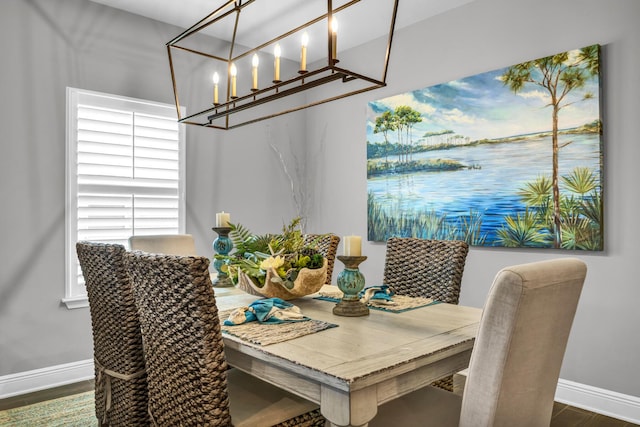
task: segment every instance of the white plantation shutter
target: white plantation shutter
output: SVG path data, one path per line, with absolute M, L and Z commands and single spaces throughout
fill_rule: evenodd
M 86 305 L 86 292 L 75 250 L 75 242 L 82 240 L 126 244 L 130 235 L 171 234 L 184 233 L 184 129 L 177 122 L 175 106 L 68 88 L 68 117 L 67 134 L 68 144 L 67 167 L 67 283 L 65 299 L 67 306 Z

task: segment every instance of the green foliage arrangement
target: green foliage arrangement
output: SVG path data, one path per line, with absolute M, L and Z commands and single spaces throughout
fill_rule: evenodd
M 293 218 L 289 225 L 284 225 L 280 234 L 255 235 L 251 231 L 241 224 L 229 224 L 231 230 L 229 236 L 234 245 L 235 251 L 228 255 L 215 255 L 216 259 L 224 260 L 227 273 L 234 283 L 238 284 L 239 271 L 253 279 L 254 283 L 260 287 L 264 286 L 268 269 L 273 269 L 281 280 L 282 285 L 291 290 L 301 268 L 317 269 L 323 267 L 324 257 L 316 250 L 317 242 L 306 245 L 300 228 L 301 218 Z

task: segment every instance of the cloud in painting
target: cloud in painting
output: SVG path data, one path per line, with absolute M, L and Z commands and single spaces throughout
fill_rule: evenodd
M 476 120 L 472 117 L 466 114 L 460 110 L 455 108 L 450 110 L 442 112 L 442 116 L 445 121 L 458 124 L 473 124 Z
M 432 114 L 436 111 L 435 107 L 428 103 L 418 101 L 415 97 L 413 92 L 410 92 L 384 99 L 383 101 L 386 106 L 393 110 L 399 106 L 408 106 L 417 111 L 423 116 L 427 116 Z
M 531 90 L 533 91 L 520 92 L 519 91 L 517 95 L 523 98 L 528 99 L 537 99 L 545 103 L 545 104 L 549 103 L 549 94 L 538 90 Z

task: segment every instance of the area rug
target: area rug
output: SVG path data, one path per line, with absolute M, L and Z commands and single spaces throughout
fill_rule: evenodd
M 77 394 L 20 407 L 2 411 L 0 411 L 0 426 L 5 427 L 32 427 L 37 426 L 56 427 L 60 426 L 79 427 L 93 427 L 98 426 L 98 421 L 95 416 L 94 397 L 94 392 L 91 391 L 83 393 Z

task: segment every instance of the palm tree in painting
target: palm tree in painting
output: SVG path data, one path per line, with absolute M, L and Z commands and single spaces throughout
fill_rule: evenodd
M 545 236 L 543 227 L 533 212 L 526 210 L 525 212 L 517 213 L 515 217 L 509 215 L 505 217 L 506 225 L 497 231 L 498 239 L 504 247 L 542 247 L 545 243 Z
M 593 171 L 587 168 L 575 168 L 570 175 L 562 177 L 562 181 L 572 195 L 564 198 L 563 208 L 564 220 L 567 225 L 563 227 L 563 248 L 572 249 L 598 250 L 602 245 L 600 224 L 602 223 L 600 193 L 598 189 L 598 183 Z
M 581 49 L 575 58 L 569 56 L 569 51 L 512 66 L 501 76 L 502 81 L 515 93 L 519 93 L 528 83 L 544 88 L 550 95 L 549 105 L 552 109 L 552 173 L 554 244 L 554 248 L 560 248 L 562 243 L 562 221 L 560 200 L 558 162 L 559 144 L 558 145 L 559 115 L 560 111 L 572 103 L 567 100 L 567 95 L 575 89 L 582 88 L 590 76 L 598 75 L 598 45 L 592 45 Z M 585 93 L 584 99 L 592 98 L 593 94 Z
M 407 130 L 405 117 L 411 109 L 410 107 L 401 105 L 395 108 L 393 118 L 394 116 L 395 129 L 397 130 L 399 147 L 398 154 L 398 161 L 401 163 L 406 162 L 408 158 L 405 144 L 403 142 L 403 135 L 406 129 Z
M 599 250 L 602 245 L 602 237 L 601 228 L 602 220 L 601 199 L 598 182 L 595 174 L 591 169 L 583 167 L 576 167 L 571 173 L 560 177 L 564 190 L 560 200 L 562 216 L 562 248 L 567 249 Z M 506 247 L 545 247 L 552 242 L 552 237 L 547 231 L 553 229 L 552 183 L 549 176 L 539 176 L 536 180 L 526 183 L 520 190 L 518 194 L 526 206 L 526 212 L 521 215 L 505 217 L 506 224 L 497 232 L 499 242 Z
M 404 144 L 400 143 L 404 152 L 404 159 L 400 161 L 408 162 L 412 149 L 412 144 L 411 133 L 413 126 L 417 123 L 422 121 L 422 118 L 419 112 L 406 105 L 402 105 L 395 108 L 394 114 L 396 130 L 398 131 L 398 138 L 401 143 L 404 131 Z
M 380 116 L 376 117 L 374 133 L 378 133 L 382 132 L 385 142 L 385 163 L 388 164 L 388 149 L 389 143 L 388 136 L 388 132 L 396 129 L 396 122 L 392 111 L 384 111 Z

